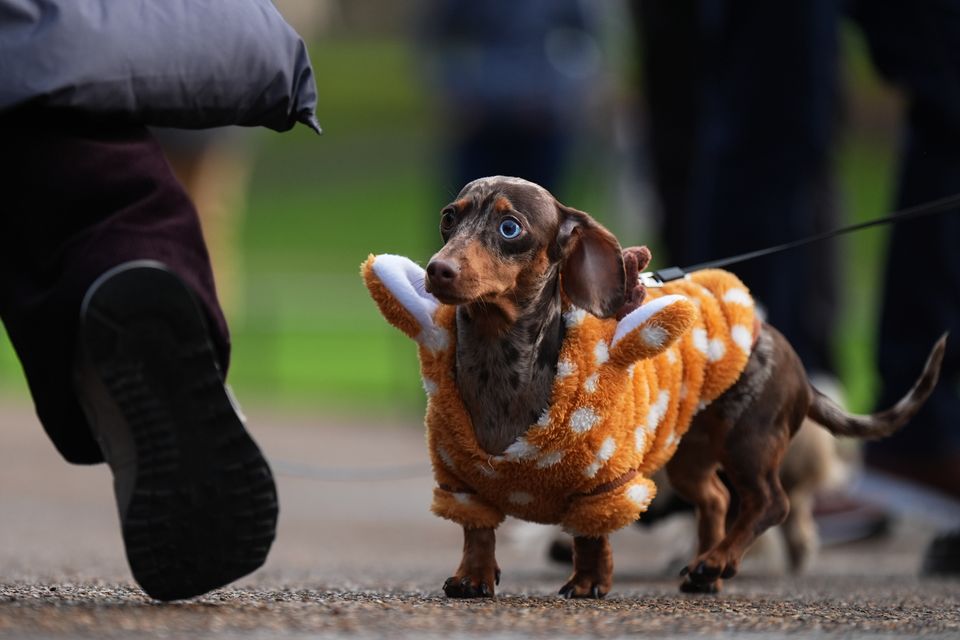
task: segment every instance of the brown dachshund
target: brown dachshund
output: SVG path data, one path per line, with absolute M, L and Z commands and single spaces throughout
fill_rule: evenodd
M 560 204 L 545 188 L 517 178 L 493 177 L 472 181 L 441 213 L 440 228 L 445 245 L 427 265 L 425 289 L 444 305 L 456 306 L 454 383 L 471 422 L 476 443 L 496 461 L 511 453 L 524 456 L 523 441 L 550 403 L 554 381 L 563 375 L 558 361 L 568 328 L 563 315 L 571 305 L 601 318 L 620 317 L 664 300 L 641 304 L 645 294 L 636 277 L 650 259 L 645 247 L 623 251 L 615 237 L 587 214 Z M 777 472 L 791 438 L 807 416 L 837 435 L 873 438 L 890 434 L 914 415 L 936 384 L 945 344 L 945 335 L 934 347 L 919 381 L 894 408 L 868 416 L 852 416 L 810 386 L 801 363 L 787 341 L 771 326 L 756 322 L 750 334 L 742 327 L 736 343 L 744 350 L 743 363 L 720 396 L 698 410 L 689 428 L 673 446 L 665 468 L 676 491 L 697 507 L 699 550 L 684 572 L 683 591 L 716 592 L 724 579 L 736 575 L 745 551 L 759 534 L 786 519 L 790 507 Z M 495 559 L 495 523 L 488 526 L 464 526 L 465 542 L 461 566 L 443 587 L 450 597 L 492 596 L 501 574 Z M 611 588 L 613 565 L 608 537 L 574 531 L 574 573 L 560 591 L 567 597 L 603 597 Z M 740 509 L 729 528 L 724 524 L 730 496 L 716 473 L 723 468 L 740 500 Z M 440 486 L 463 503 L 469 502 L 471 490 Z M 597 489 L 606 492 L 630 480 L 630 473 Z M 752 305 L 744 290 L 737 289 L 738 304 Z M 601 465 L 612 453 L 601 448 L 595 463 Z M 528 504 L 532 498 L 524 493 L 516 504 Z M 553 462 L 541 457 L 536 467 Z M 449 457 L 441 449 L 439 465 Z

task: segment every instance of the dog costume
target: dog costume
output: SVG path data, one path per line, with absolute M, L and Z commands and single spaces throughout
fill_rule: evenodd
M 370 256 L 361 268 L 365 283 L 385 318 L 417 342 L 424 387 L 428 397 L 426 419 L 427 437 L 436 483 L 432 512 L 469 528 L 496 528 L 507 514 L 534 522 L 560 524 L 573 535 L 594 536 L 610 533 L 636 520 L 653 499 L 656 487 L 648 477 L 669 460 L 696 413 L 732 386 L 745 368 L 758 331 L 753 302 L 745 286 L 732 273 L 716 270 L 701 271 L 648 293 L 646 302 L 620 320 L 598 318 L 568 304 L 563 311 L 566 328 L 549 405 L 536 422 L 500 455 L 492 455 L 478 446 L 470 418 L 455 384 L 456 307 L 442 304 L 424 289 L 424 270 L 404 256 Z

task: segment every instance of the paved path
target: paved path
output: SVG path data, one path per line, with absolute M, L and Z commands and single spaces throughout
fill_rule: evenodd
M 149 602 L 128 578 L 107 469 L 69 466 L 61 461 L 44 437 L 29 407 L 0 403 L 0 637 L 187 637 L 199 634 L 216 638 L 381 637 L 549 637 L 716 634 L 732 636 L 744 631 L 793 632 L 799 637 L 886 634 L 960 637 L 960 582 L 915 578 L 920 551 L 934 529 L 922 522 L 902 523 L 885 542 L 827 549 L 804 579 L 782 577 L 757 560 L 718 597 L 686 597 L 676 593 L 676 579 L 663 576 L 671 557 L 683 553 L 692 536 L 683 521 L 673 521 L 649 533 L 629 529 L 614 537 L 617 571 L 615 591 L 603 602 L 567 602 L 553 595 L 564 580 L 566 569 L 546 563 L 543 550 L 552 533 L 549 528 L 508 523 L 498 537 L 498 558 L 505 574 L 496 601 L 450 601 L 440 597 L 439 585 L 458 563 L 461 540 L 458 528 L 428 514 L 431 487 L 422 432 L 414 423 L 355 423 L 318 416 L 294 417 L 251 412 L 251 429 L 277 467 L 282 516 L 276 544 L 267 565 L 250 578 L 194 602 L 163 605 Z M 333 482 L 298 476 L 314 474 L 313 468 L 395 467 L 400 478 L 384 481 Z

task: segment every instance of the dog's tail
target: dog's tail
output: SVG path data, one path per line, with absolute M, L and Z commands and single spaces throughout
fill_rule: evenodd
M 867 416 L 849 414 L 833 401 L 815 389 L 812 389 L 814 398 L 808 413 L 809 417 L 836 435 L 849 436 L 861 438 L 880 438 L 891 434 L 908 422 L 917 412 L 933 391 L 938 379 L 945 350 L 948 333 L 944 333 L 932 348 L 921 375 L 907 394 L 900 399 L 893 407 Z

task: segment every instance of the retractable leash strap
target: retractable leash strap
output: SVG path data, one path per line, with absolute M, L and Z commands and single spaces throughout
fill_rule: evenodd
M 806 238 L 785 243 L 771 247 L 716 260 L 699 263 L 689 267 L 669 267 L 655 271 L 642 273 L 640 277 L 643 284 L 648 287 L 661 287 L 664 283 L 680 279 L 691 273 L 705 269 L 718 268 L 785 251 L 870 227 L 898 222 L 946 212 L 960 206 L 960 192 L 941 199 L 903 209 L 886 216 L 814 235 Z

